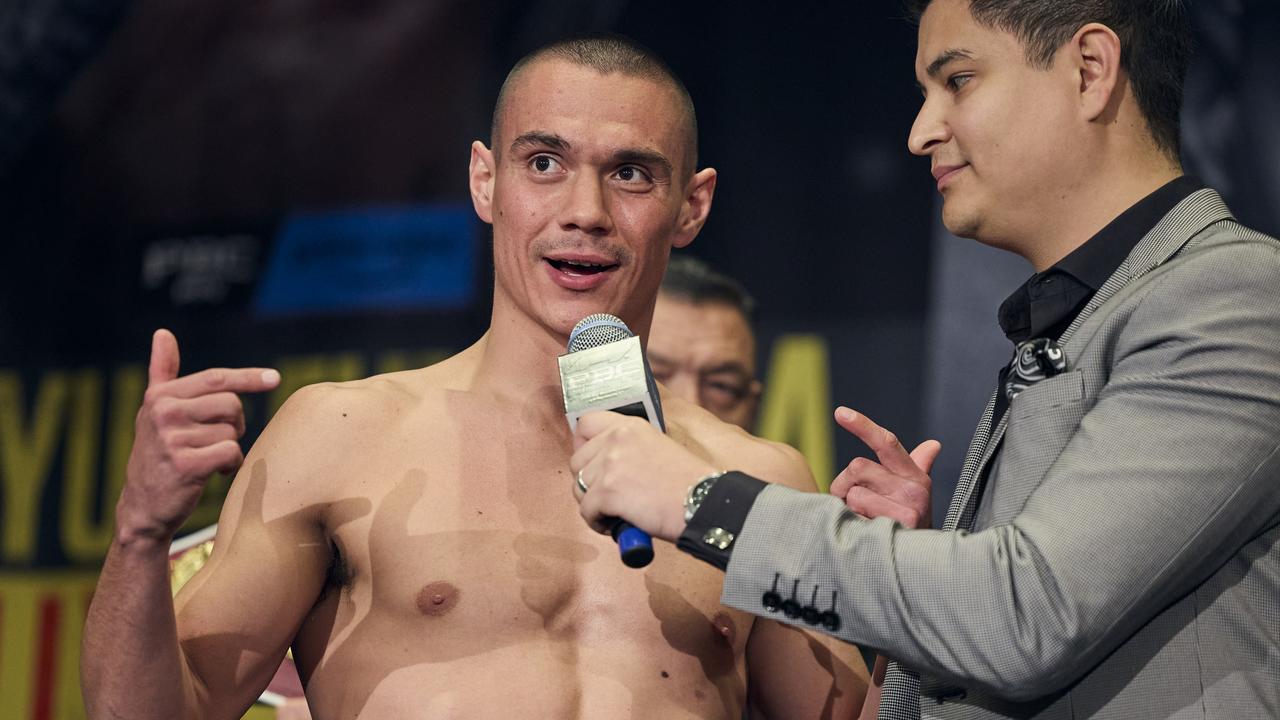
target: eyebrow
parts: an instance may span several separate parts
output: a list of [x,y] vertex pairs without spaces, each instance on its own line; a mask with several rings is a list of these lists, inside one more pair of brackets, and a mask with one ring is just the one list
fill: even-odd
[[[703,376],[725,373],[733,373],[739,375],[744,379],[751,379],[752,374],[741,361],[734,360],[730,360],[711,367],[700,370],[699,374]],[[646,350],[648,359],[657,363],[676,364],[676,360],[655,352]]]
[[735,361],[731,361],[709,368],[705,369],[700,373],[704,376],[726,373],[733,373],[740,376],[740,378],[746,380],[751,378],[751,374],[741,362]]
[[929,65],[926,70],[926,75],[931,78],[936,78],[947,64],[960,59],[972,59],[972,53],[964,49],[953,48],[944,51],[937,56]]
[[668,176],[673,174],[673,165],[663,154],[655,150],[641,149],[623,149],[616,153],[613,158],[615,164],[637,164],[655,168]]
[[510,149],[514,151],[523,147],[546,147],[566,152],[571,149],[571,144],[564,138],[553,133],[542,131],[531,131],[518,136],[511,144]]

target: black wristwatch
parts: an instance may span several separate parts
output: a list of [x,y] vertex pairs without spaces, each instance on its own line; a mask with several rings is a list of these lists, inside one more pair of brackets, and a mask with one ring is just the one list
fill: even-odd
[[690,486],[687,492],[684,504],[684,519],[687,524],[698,510],[714,485],[726,472],[720,471],[705,476]]

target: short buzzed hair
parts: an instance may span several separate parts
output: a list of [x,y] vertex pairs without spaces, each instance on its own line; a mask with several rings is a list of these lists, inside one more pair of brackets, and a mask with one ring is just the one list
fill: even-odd
[[728,305],[740,312],[749,325],[754,319],[755,301],[741,284],[724,274],[717,272],[695,257],[686,255],[672,255],[662,282],[660,291],[674,298],[697,304],[716,302]]
[[[1176,160],[1180,150],[1180,115],[1184,83],[1192,51],[1192,30],[1184,0],[968,0],[970,14],[979,24],[1012,33],[1021,41],[1029,64],[1048,69],[1056,52],[1085,24],[1096,22],[1106,26],[1116,33],[1121,43],[1121,66],[1129,78],[1135,97],[1157,147]],[[907,0],[907,11],[917,23],[933,0]]]
[[610,33],[594,33],[563,39],[541,47],[525,55],[514,65],[500,88],[492,116],[490,144],[495,152],[500,152],[498,136],[504,109],[509,92],[524,69],[539,60],[558,59],[593,69],[602,74],[617,73],[631,77],[642,78],[666,85],[673,90],[686,119],[686,149],[684,158],[689,176],[695,171],[697,162],[697,123],[694,105],[685,85],[660,56],[640,43],[621,35]]

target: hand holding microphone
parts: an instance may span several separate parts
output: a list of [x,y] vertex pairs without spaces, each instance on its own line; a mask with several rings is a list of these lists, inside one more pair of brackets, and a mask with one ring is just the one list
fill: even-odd
[[683,500],[690,484],[716,470],[666,436],[659,397],[639,341],[619,318],[607,315],[591,315],[579,322],[570,335],[569,353],[559,359],[567,418],[575,433],[575,452],[570,461],[583,516],[597,532],[612,532],[619,541],[624,562],[633,567],[643,567],[652,559],[652,546],[644,532],[673,542],[684,529]]

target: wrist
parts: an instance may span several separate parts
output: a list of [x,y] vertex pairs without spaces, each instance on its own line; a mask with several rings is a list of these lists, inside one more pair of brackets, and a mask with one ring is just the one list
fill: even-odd
[[149,523],[136,517],[138,513],[129,508],[118,506],[113,540],[113,544],[124,550],[136,550],[145,551],[155,548],[161,548],[167,554],[174,533],[168,531],[158,523]]
[[138,528],[127,528],[117,526],[112,543],[122,550],[144,552],[156,550],[162,550],[167,554],[171,539],[166,537],[162,537]]

